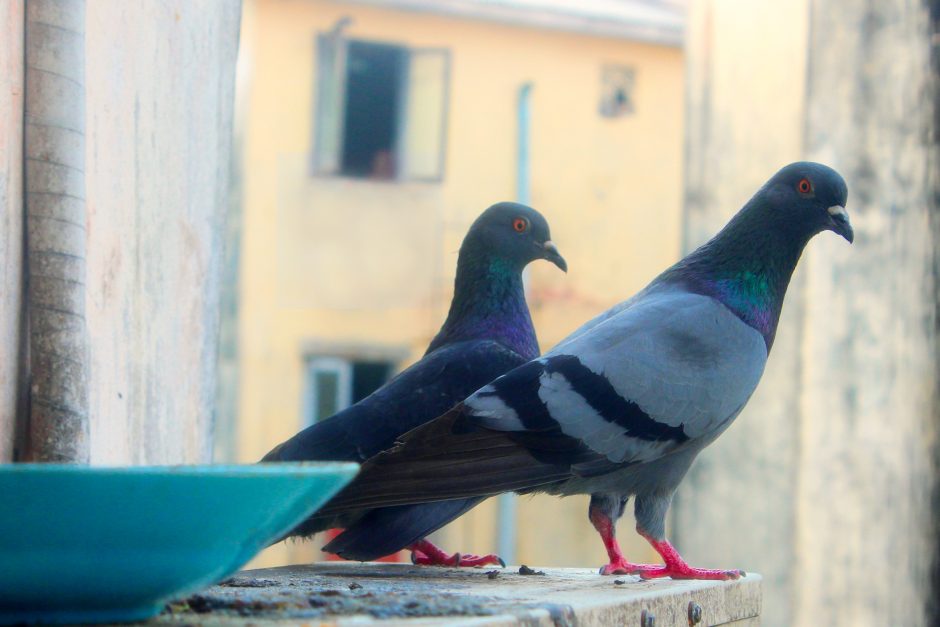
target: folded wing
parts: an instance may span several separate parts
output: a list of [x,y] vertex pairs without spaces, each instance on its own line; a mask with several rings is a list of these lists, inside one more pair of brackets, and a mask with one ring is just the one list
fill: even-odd
[[669,287],[651,291],[538,359],[518,367],[485,386],[443,416],[406,434],[396,447],[369,460],[354,482],[330,504],[328,511],[374,504],[402,504],[545,489],[576,477],[592,477],[660,459],[696,441],[716,437],[738,413],[752,393],[762,373],[767,354],[764,338],[713,298]]

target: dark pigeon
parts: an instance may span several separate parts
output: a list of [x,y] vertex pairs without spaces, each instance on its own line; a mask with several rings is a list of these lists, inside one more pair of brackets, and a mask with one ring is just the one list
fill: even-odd
[[[510,491],[560,495],[591,494],[590,519],[603,538],[610,560],[601,573],[638,573],[643,577],[723,579],[740,577],[741,571],[700,569],[689,566],[664,537],[664,521],[673,493],[698,453],[729,426],[755,391],[772,346],[786,289],[804,247],[816,233],[830,229],[851,242],[854,236],[845,209],[847,189],[841,176],[824,165],[802,162],[785,167],[766,183],[714,238],[663,273],[637,295],[585,324],[544,356],[524,364],[484,386],[441,417],[405,435],[398,446],[369,460],[358,477],[328,505],[327,511],[488,496]],[[661,556],[666,565],[631,564],[624,559],[614,535],[614,524],[633,495],[638,530]]]
[[[396,438],[447,411],[463,398],[496,377],[538,356],[539,348],[524,294],[521,271],[532,260],[547,259],[566,272],[567,265],[550,238],[549,225],[540,213],[523,205],[506,202],[489,207],[472,225],[459,251],[454,295],[448,317],[422,359],[363,400],[329,418],[307,428],[269,452],[262,461],[332,460],[362,462],[395,444]],[[475,506],[483,499],[477,497],[440,503],[357,510],[334,517],[311,517],[288,535],[305,537],[326,529],[340,527],[346,529],[323,549],[350,560],[371,560],[409,547],[414,563],[471,566],[501,562],[497,556],[449,555],[423,538]]]

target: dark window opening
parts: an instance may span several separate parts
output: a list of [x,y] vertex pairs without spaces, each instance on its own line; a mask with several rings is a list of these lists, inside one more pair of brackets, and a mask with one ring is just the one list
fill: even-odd
[[391,375],[392,365],[386,362],[357,362],[352,363],[353,368],[352,377],[352,403],[356,403],[363,399],[375,391],[388,381]]
[[347,39],[339,31],[317,35],[316,117],[312,158],[313,171],[318,174],[387,180],[436,182],[443,179],[449,78],[449,52],[439,49],[415,49],[389,44]]
[[388,179],[396,177],[396,134],[400,112],[406,53],[402,48],[390,45],[355,41],[350,41],[348,45],[346,88],[345,119],[343,137],[341,173],[348,176]]

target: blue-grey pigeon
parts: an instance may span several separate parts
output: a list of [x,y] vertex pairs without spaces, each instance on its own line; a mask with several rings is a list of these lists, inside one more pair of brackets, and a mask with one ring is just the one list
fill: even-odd
[[[310,426],[268,453],[262,461],[332,460],[362,462],[393,445],[400,435],[438,416],[490,380],[538,356],[540,350],[523,292],[522,271],[531,260],[547,259],[566,272],[567,266],[550,237],[549,224],[539,212],[518,203],[504,202],[489,207],[471,226],[459,251],[453,298],[447,319],[421,359],[365,399],[327,419]],[[418,564],[473,566],[501,562],[497,555],[450,555],[426,540],[426,536],[481,502],[480,497],[436,503],[372,509],[365,508],[336,517],[311,518],[291,532],[290,536],[306,536],[330,528],[346,528],[323,549],[349,559],[368,561],[407,547],[412,550],[412,561]]]
[[[589,321],[546,354],[496,378],[437,419],[404,435],[397,446],[368,460],[359,476],[326,507],[327,513],[359,508],[489,496],[505,492],[592,495],[590,518],[604,540],[611,561],[601,573],[638,573],[645,578],[736,579],[742,571],[692,568],[664,537],[664,519],[673,494],[697,454],[729,426],[755,391],[773,343],[786,288],[805,245],[817,233],[829,229],[851,242],[854,236],[845,209],[847,189],[841,176],[825,165],[803,162],[786,166],[769,180],[714,238],[665,271],[637,295]],[[637,529],[660,555],[666,565],[631,564],[624,559],[614,536],[614,525],[630,496],[634,496]]]

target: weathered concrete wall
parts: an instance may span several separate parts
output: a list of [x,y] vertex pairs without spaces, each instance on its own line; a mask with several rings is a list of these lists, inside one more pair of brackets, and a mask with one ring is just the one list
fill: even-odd
[[696,245],[742,203],[776,168],[800,157],[826,162],[844,174],[849,186],[849,211],[857,233],[854,247],[825,233],[811,243],[795,275],[764,381],[744,414],[699,460],[683,487],[675,507],[676,535],[686,556],[699,564],[750,569],[765,575],[764,625],[925,625],[924,601],[937,592],[929,587],[930,558],[936,553],[930,499],[936,476],[933,459],[937,442],[937,328],[936,241],[929,224],[937,202],[936,78],[930,75],[929,17],[926,5],[839,0],[834,2],[701,0],[693,3],[689,47],[689,134],[687,173],[688,245]]
[[87,11],[87,118],[88,276],[87,302],[91,360],[92,463],[166,463],[208,461],[211,456],[216,374],[223,217],[229,200],[230,148],[240,4],[239,0],[205,3],[174,0],[159,3],[104,1],[89,3]]
[[[937,403],[940,372],[934,350],[937,339],[937,287],[933,258],[940,241],[933,240],[928,211],[937,191],[933,158],[939,139],[933,107],[940,96],[930,74],[931,42],[927,4],[843,0],[812,4],[806,124],[807,157],[836,164],[847,178],[856,243],[850,248],[829,239],[808,256],[807,307],[803,338],[804,366],[802,378],[799,507],[797,513],[798,563],[806,566],[797,578],[797,623],[839,625],[925,625],[924,600],[939,593],[927,584],[933,543],[930,503],[931,486],[938,480],[930,458],[937,434],[931,420]],[[885,580],[868,575],[888,565]]]
[[23,0],[8,0],[0,4],[0,463],[12,460],[15,433],[18,390],[18,359],[20,344],[22,301],[21,285],[23,232],[22,179],[23,166],[22,155],[22,136],[24,77],[24,5]]
[[[230,143],[240,0],[197,4],[183,1],[156,3],[94,2],[84,15],[67,10],[82,2],[8,0],[0,5],[0,355],[0,462],[12,459],[15,432],[36,434],[36,424],[55,454],[90,444],[93,463],[163,463],[208,460],[210,456],[216,375],[221,228],[229,197]],[[31,208],[31,266],[39,272],[30,292],[52,313],[31,306],[33,335],[45,320],[54,326],[33,339],[69,364],[90,356],[90,427],[62,431],[60,415],[27,424],[16,408],[25,366],[22,317],[24,183],[35,206]],[[86,393],[68,382],[34,387],[34,393],[59,387],[74,401]],[[35,102],[24,105],[24,82],[37,87]],[[70,318],[48,298],[66,298]],[[47,255],[50,243],[66,245],[61,254]],[[71,322],[83,320],[82,307],[86,308],[87,333]],[[69,403],[51,403],[55,411],[76,409]],[[24,112],[27,119],[26,142],[29,160],[24,158]],[[34,350],[32,369],[45,363]],[[25,41],[27,17],[35,27]],[[76,211],[87,197],[88,215]],[[86,148],[75,142],[85,130]],[[65,33],[71,40],[60,42],[53,36]],[[81,91],[83,67],[87,93]],[[30,63],[25,46],[34,52]],[[52,226],[44,235],[37,228]],[[87,267],[81,257],[88,250]]]
[[[759,2],[743,1],[692,2],[688,25],[687,80],[686,247],[692,249],[716,232],[781,164],[800,159],[803,149],[802,116],[807,33],[806,0]],[[673,509],[675,539],[686,558],[702,567],[735,567],[763,574],[767,625],[791,625],[792,569],[795,548],[794,513],[786,503],[795,503],[800,369],[799,329],[803,321],[802,287],[806,268],[799,266],[789,290],[775,344],[761,386],[735,424],[701,455],[682,485]]]

